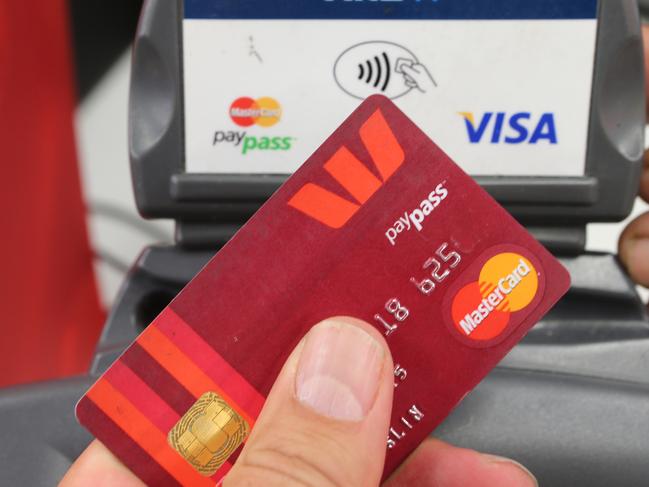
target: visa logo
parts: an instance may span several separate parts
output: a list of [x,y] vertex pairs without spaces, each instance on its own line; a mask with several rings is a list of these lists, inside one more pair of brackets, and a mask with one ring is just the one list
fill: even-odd
[[465,122],[469,141],[473,144],[483,143],[500,144],[536,144],[540,142],[544,142],[555,145],[558,140],[554,113],[544,113],[538,118],[527,112],[522,112],[511,114],[503,112],[486,112],[478,120],[473,112],[459,112]]

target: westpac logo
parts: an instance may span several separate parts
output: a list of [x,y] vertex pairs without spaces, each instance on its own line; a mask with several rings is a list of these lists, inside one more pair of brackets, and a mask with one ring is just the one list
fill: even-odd
[[381,179],[377,178],[365,165],[343,145],[323,166],[326,172],[353,197],[354,201],[348,200],[316,184],[307,183],[289,200],[288,205],[331,228],[337,229],[343,227],[403,164],[405,159],[405,153],[386,121],[380,110],[376,110],[360,128],[359,137],[370,155]]
[[558,142],[555,117],[554,113],[544,113],[539,116],[535,116],[528,112],[509,113],[503,112],[486,112],[478,117],[472,112],[461,112],[460,114],[464,119],[469,142],[473,144],[485,143],[498,144],[509,144],[513,145],[547,143],[555,146]]

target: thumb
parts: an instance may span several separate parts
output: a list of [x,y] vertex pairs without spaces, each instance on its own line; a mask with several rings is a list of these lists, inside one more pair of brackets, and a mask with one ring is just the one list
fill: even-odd
[[386,438],[391,411],[393,388],[392,361],[388,348],[379,332],[366,323],[350,318],[332,318],[317,325],[309,332],[292,353],[279,375],[241,455],[224,481],[224,487],[257,485],[272,486],[364,486],[377,487],[381,479],[386,451]]

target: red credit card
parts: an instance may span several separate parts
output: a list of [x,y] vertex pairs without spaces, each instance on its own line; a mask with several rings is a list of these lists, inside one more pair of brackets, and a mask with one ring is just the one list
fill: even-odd
[[93,386],[77,405],[77,419],[149,485],[212,485],[223,477],[236,459],[286,358],[312,325],[332,316],[353,316],[374,324],[386,337],[394,359],[395,392],[391,426],[387,436],[385,476],[389,475],[569,289],[569,275],[559,262],[447,156],[387,98],[376,96],[368,98],[224,247]]

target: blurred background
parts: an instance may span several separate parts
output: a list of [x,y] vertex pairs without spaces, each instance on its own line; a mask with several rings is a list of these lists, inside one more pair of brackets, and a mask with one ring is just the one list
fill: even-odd
[[[130,48],[142,2],[135,0],[51,0],[34,3],[21,0],[0,0],[0,145],[6,149],[1,156],[6,177],[2,194],[7,237],[3,241],[3,273],[0,302],[4,317],[0,323],[0,386],[82,373],[87,367],[106,315],[129,268],[144,247],[155,242],[173,242],[172,221],[145,221],[137,214],[132,190],[127,147],[127,108],[130,67]],[[615,251],[623,223],[589,226],[587,250]],[[647,210],[647,206],[638,201],[632,218]]]

